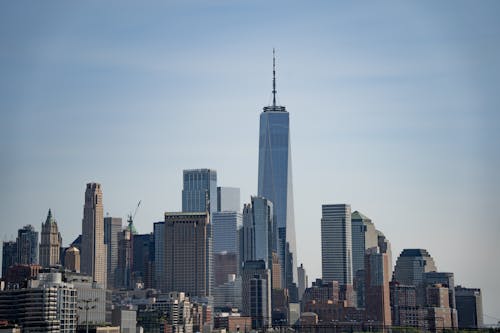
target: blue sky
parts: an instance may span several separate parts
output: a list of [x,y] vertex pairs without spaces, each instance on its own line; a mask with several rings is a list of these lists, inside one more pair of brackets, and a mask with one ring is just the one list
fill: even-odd
[[347,203],[371,218],[393,243],[394,260],[403,248],[427,248],[441,271],[454,271],[457,283],[483,289],[484,313],[500,319],[499,254],[500,217],[495,211],[500,201],[500,124],[498,87],[500,83],[500,4],[495,1],[379,1],[367,2],[221,1],[131,2],[125,1],[87,2],[45,1],[21,1],[0,3],[0,184],[2,188],[0,206],[1,239],[10,239],[22,225],[30,223],[39,228],[50,206],[58,221],[65,245],[80,233],[85,182],[97,181],[103,184],[105,212],[124,217],[142,200],[136,223],[140,232],[152,232],[152,223],[162,219],[163,212],[181,210],[181,170],[205,167],[217,169],[220,185],[241,187],[244,203],[257,191],[258,121],[261,108],[271,102],[272,47],[276,47],[278,60],[278,101],[290,111],[296,224],[299,262],[303,262],[311,279],[321,276],[320,227],[321,203]]

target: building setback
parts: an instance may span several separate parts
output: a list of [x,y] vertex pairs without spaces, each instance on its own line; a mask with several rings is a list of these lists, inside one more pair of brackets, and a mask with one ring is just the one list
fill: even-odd
[[82,224],[81,262],[81,269],[82,273],[92,276],[95,281],[105,287],[107,282],[107,250],[104,241],[104,222],[102,196],[102,192],[101,185],[97,183],[88,183],[86,187],[84,210]]
[[43,267],[48,267],[60,264],[60,248],[62,243],[62,239],[60,234],[58,231],[58,226],[56,220],[53,218],[51,210],[49,209],[47,217],[45,223],[42,223],[40,249],[39,253],[40,257],[40,265]]

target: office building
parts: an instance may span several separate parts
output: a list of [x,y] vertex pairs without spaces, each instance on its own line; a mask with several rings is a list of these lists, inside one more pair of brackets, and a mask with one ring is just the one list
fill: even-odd
[[217,174],[215,170],[207,169],[192,169],[183,171],[182,209],[182,212],[204,212],[208,211],[210,214],[217,211]]
[[245,261],[242,274],[242,310],[244,314],[249,315],[252,319],[252,329],[265,329],[271,325],[271,277],[270,270],[266,268],[266,264],[264,260],[259,260],[255,261]]
[[120,234],[122,231],[122,218],[116,217],[108,217],[104,217],[104,242],[106,246],[107,250],[107,287],[111,289],[115,288],[116,276],[116,272],[118,264],[118,245]]
[[133,247],[132,270],[132,281],[135,283],[140,283],[146,288],[152,288],[153,284],[153,274],[154,252],[154,235],[151,233],[147,234],[133,234]]
[[215,286],[218,286],[227,282],[228,275],[238,275],[238,255],[235,253],[222,252],[218,253],[215,253],[214,258]]
[[376,322],[380,324],[384,327],[391,325],[391,317],[390,296],[389,283],[390,277],[388,269],[389,263],[389,256],[385,253],[381,253],[378,247],[376,246],[367,250],[365,256],[365,262],[364,266],[365,272],[365,294],[366,316],[367,320]]
[[24,264],[28,265],[33,264],[38,264],[38,252],[39,248],[38,239],[38,234],[32,225],[27,225],[18,230],[18,236],[16,240],[17,248],[17,257],[16,264]]
[[456,286],[455,289],[456,307],[458,314],[458,325],[459,329],[477,329],[483,327],[483,317],[482,296],[480,288],[467,288],[460,286]]
[[118,259],[116,273],[115,287],[122,289],[133,289],[132,276],[132,235],[130,228],[126,228],[122,230],[119,236],[118,247]]
[[264,107],[260,117],[259,142],[258,183],[258,196],[269,200],[273,204],[277,233],[279,238],[277,244],[281,267],[282,277],[282,287],[290,289],[296,289],[297,279],[297,258],[294,213],[293,189],[292,178],[292,164],[290,134],[290,125],[289,114],[284,106],[277,105],[276,98],[275,59],[273,51],[273,100],[272,105]]
[[[447,288],[448,292],[448,303],[450,308],[456,310],[455,291],[454,277],[454,273],[448,272],[425,272],[424,275],[424,286],[430,286],[438,284],[442,286]],[[451,328],[457,328],[458,323],[458,319],[456,315],[456,311],[451,311],[452,316],[451,321],[454,326]]]
[[120,327],[120,333],[136,333],[137,327],[137,312],[136,310],[120,308],[116,308],[112,310],[111,319],[111,325]]
[[274,213],[273,204],[265,198],[255,196],[251,196],[251,203],[243,205],[243,248],[242,261],[245,262],[251,260],[264,260],[267,269],[272,269],[273,252],[277,251],[276,225],[274,219]]
[[[78,324],[84,324],[87,318],[88,322],[94,324],[105,323],[106,321],[110,321],[110,314],[108,314],[109,309],[107,307],[107,293],[105,288],[100,284],[94,281],[92,277],[84,274],[69,272],[64,272],[63,280],[73,285],[76,289],[78,298],[77,299],[78,306],[77,310]],[[89,306],[88,313],[85,309],[85,306]]]
[[413,285],[416,287],[417,299],[417,305],[421,306],[425,306],[426,297],[425,296],[424,273],[429,272],[437,271],[437,269],[433,259],[425,249],[404,249],[401,253],[396,262],[396,265],[394,269],[392,280],[404,285]]
[[8,268],[16,263],[17,259],[17,245],[15,241],[5,241],[2,245],[2,277],[5,278],[7,271]]
[[165,213],[164,240],[165,245],[164,268],[164,276],[165,284],[163,292],[181,291],[193,296],[203,297],[211,295],[211,287],[208,275],[211,263],[207,250],[209,217],[207,213],[181,212],[183,213]]
[[242,279],[234,274],[230,274],[226,276],[226,281],[223,283],[218,285],[213,288],[214,304],[214,308],[233,308],[242,309]]
[[155,288],[163,292],[167,292],[166,289],[165,279],[164,278],[166,274],[165,267],[166,269],[164,257],[166,252],[165,241],[165,222],[163,221],[153,223],[154,252],[154,271],[153,284]]
[[338,281],[340,285],[352,285],[353,281],[352,272],[352,250],[351,219],[351,209],[350,205],[344,204],[333,204],[329,205],[322,205],[321,234],[322,256],[322,279],[325,281]]
[[375,226],[370,219],[358,211],[354,211],[351,215],[352,248],[352,267],[353,275],[355,275],[358,270],[363,270],[365,261],[365,250],[378,246],[378,235]]
[[64,267],[68,270],[76,273],[80,273],[80,263],[81,259],[80,256],[80,252],[77,247],[73,246],[70,246],[65,252]]
[[298,284],[299,300],[302,300],[302,297],[305,290],[308,286],[308,277],[302,263],[301,264],[298,268]]
[[237,254],[239,250],[238,230],[242,227],[242,214],[235,211],[224,211],[222,212],[214,212],[212,215],[213,246],[213,253],[217,253],[224,252]]
[[95,281],[105,287],[107,282],[107,250],[104,241],[104,218],[103,213],[102,190],[101,185],[97,183],[89,183],[86,185],[84,211],[82,225],[81,260],[81,269],[82,273],[92,276]]
[[220,212],[227,211],[238,212],[241,210],[240,193],[240,189],[233,187],[217,187],[217,211]]
[[58,226],[56,220],[53,218],[51,210],[49,209],[47,217],[45,223],[42,223],[41,236],[41,241],[39,249],[40,261],[40,265],[43,267],[48,267],[60,264],[60,248],[62,244],[62,239],[60,234],[58,231]]

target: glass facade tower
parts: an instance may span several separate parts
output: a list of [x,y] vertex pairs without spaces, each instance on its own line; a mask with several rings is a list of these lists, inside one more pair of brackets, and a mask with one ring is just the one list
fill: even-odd
[[289,114],[284,106],[276,106],[275,70],[273,58],[273,105],[264,107],[260,117],[259,154],[258,177],[258,195],[270,200],[274,205],[275,222],[277,226],[277,240],[282,276],[282,286],[287,287],[291,290],[296,289],[297,279],[297,265],[296,240],[294,222],[293,190],[292,183],[291,152],[289,122]]

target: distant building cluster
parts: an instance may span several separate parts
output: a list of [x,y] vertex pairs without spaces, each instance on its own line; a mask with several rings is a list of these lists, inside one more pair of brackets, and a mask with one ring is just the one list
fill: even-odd
[[100,183],[89,182],[85,188],[81,234],[65,248],[53,213],[50,208],[39,234],[31,224],[19,229],[16,241],[3,242],[2,273],[0,297],[0,331],[45,332],[236,332],[292,330],[309,332],[373,331],[399,327],[430,331],[450,329],[475,329],[483,326],[481,289],[456,286],[453,273],[439,271],[433,257],[424,249],[404,249],[392,268],[391,243],[369,218],[358,211],[352,212],[349,204],[322,204],[321,233],[322,276],[309,284],[304,264],[298,265],[294,215],[289,114],[285,107],[276,104],[276,84],[273,65],[273,103],[264,108],[260,116],[258,175],[258,192],[241,205],[239,188],[218,186],[216,170],[206,168],[183,170],[182,212],[164,212],[163,220],[153,222],[153,233],[140,234],[134,225],[135,213],[129,215],[125,224],[121,217],[104,216],[103,189]]

